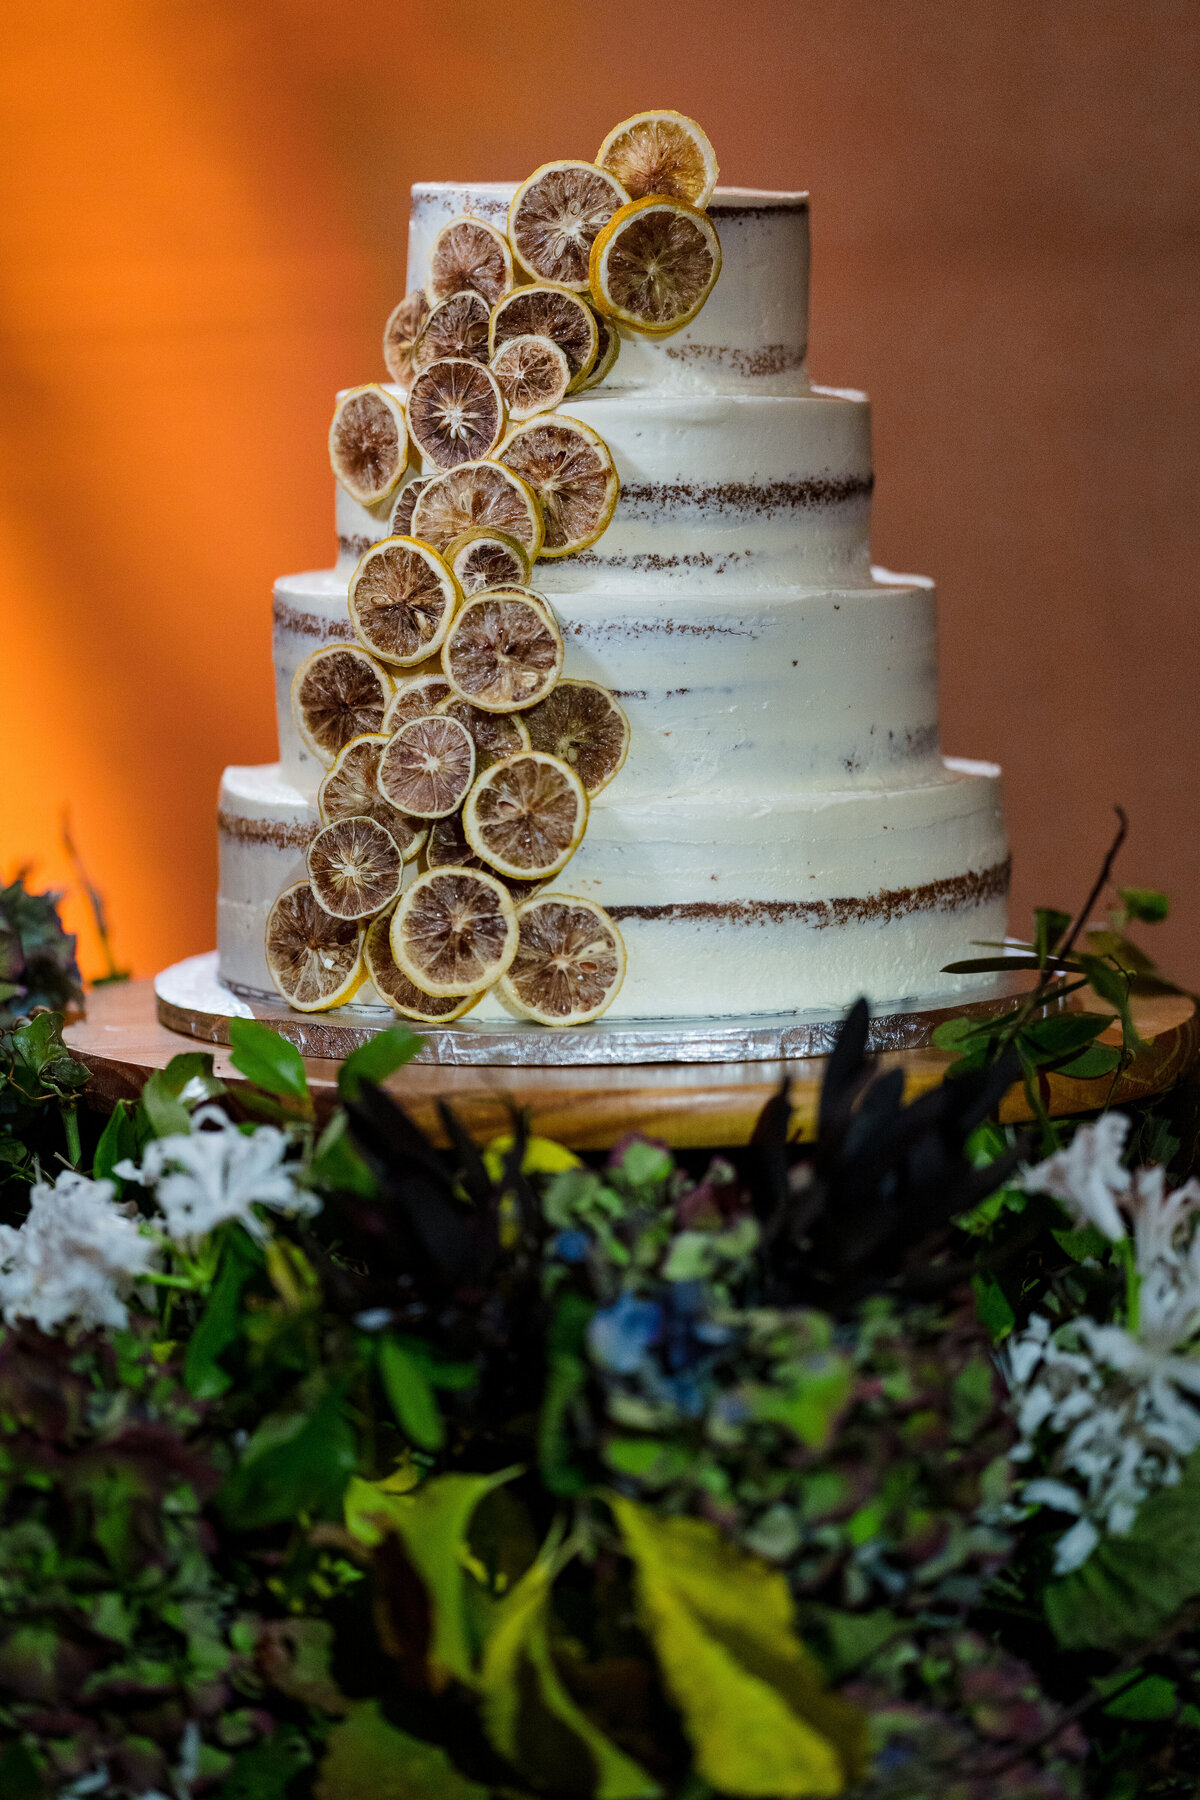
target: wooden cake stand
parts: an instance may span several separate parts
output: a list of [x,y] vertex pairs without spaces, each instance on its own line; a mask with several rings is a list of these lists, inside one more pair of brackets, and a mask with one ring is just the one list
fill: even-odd
[[[635,1066],[538,1067],[410,1065],[398,1071],[386,1085],[432,1139],[444,1141],[435,1102],[446,1100],[478,1142],[509,1129],[509,1104],[528,1109],[532,1130],[579,1150],[606,1149],[625,1132],[639,1131],[679,1148],[737,1146],[747,1143],[759,1113],[785,1076],[790,1080],[797,1137],[811,1137],[825,1058],[806,1056],[770,1061],[639,1064]],[[66,1028],[69,1049],[93,1071],[93,1093],[101,1106],[136,1097],[150,1073],[184,1050],[212,1049],[216,1074],[236,1089],[247,1085],[230,1063],[228,1048],[168,1029],[159,1019],[153,981],[141,981],[93,992],[85,1019]],[[1186,995],[1164,995],[1141,998],[1133,1006],[1137,1029],[1148,1045],[1114,1085],[1111,1077],[1086,1082],[1052,1074],[1048,1079],[1049,1112],[1060,1117],[1144,1100],[1168,1090],[1182,1078],[1200,1049],[1196,1002]],[[940,1082],[953,1057],[930,1047],[882,1051],[880,1067],[903,1067],[909,1101]],[[308,1076],[319,1110],[328,1113],[336,1098],[337,1061],[306,1056]],[[1030,1117],[1023,1090],[1014,1086],[1000,1108],[1003,1121],[1017,1123]],[[1116,1023],[1098,1041],[1120,1044]],[[1089,996],[1088,1010],[1109,1011],[1103,1002]]]

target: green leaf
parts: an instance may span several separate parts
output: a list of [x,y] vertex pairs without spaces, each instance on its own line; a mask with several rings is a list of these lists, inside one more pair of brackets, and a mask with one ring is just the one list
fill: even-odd
[[1018,1037],[1019,1050],[1037,1067],[1051,1067],[1078,1054],[1112,1023],[1109,1017],[1075,1012],[1062,1012],[1033,1022],[1022,1029]]
[[1119,1068],[1122,1060],[1122,1053],[1113,1047],[1093,1043],[1078,1056],[1066,1063],[1058,1066],[1057,1073],[1078,1079],[1087,1080],[1096,1079],[1112,1073]]
[[349,1716],[329,1731],[323,1760],[314,1787],[315,1800],[413,1800],[488,1800],[489,1791],[459,1773],[441,1746],[411,1737],[385,1721],[378,1702],[373,1700],[355,1706]]
[[340,1109],[334,1113],[319,1140],[306,1172],[307,1184],[322,1190],[351,1193],[370,1200],[377,1197],[377,1185],[367,1165],[350,1138],[348,1116]]
[[1036,908],[1035,913],[1035,929],[1034,938],[1035,952],[1039,966],[1044,966],[1046,959],[1061,943],[1071,925],[1071,915],[1054,908]]
[[445,1425],[427,1371],[427,1364],[392,1335],[379,1339],[377,1353],[380,1376],[396,1419],[404,1433],[416,1447],[431,1452],[439,1451],[445,1443]]
[[172,1087],[166,1070],[157,1070],[152,1072],[143,1087],[139,1107],[139,1125],[145,1124],[151,1137],[159,1138],[176,1135],[189,1135],[191,1130],[190,1114],[187,1107],[179,1097],[178,1090]]
[[750,1406],[755,1418],[780,1424],[811,1449],[825,1449],[831,1440],[837,1421],[851,1393],[854,1378],[849,1363],[834,1352],[811,1358],[811,1366],[801,1370],[786,1388],[762,1386],[754,1391]]
[[792,1601],[784,1575],[738,1549],[706,1520],[659,1516],[615,1494],[608,1499],[636,1571],[640,1617],[693,1746],[697,1773],[714,1787],[729,1794],[787,1797],[837,1794],[864,1769],[867,1724],[859,1711],[823,1688],[820,1670],[796,1633]]
[[1121,1719],[1146,1722],[1163,1720],[1174,1716],[1178,1703],[1178,1692],[1175,1684],[1164,1676],[1151,1673],[1118,1694],[1103,1710],[1108,1716]]
[[219,1505],[230,1525],[251,1531],[268,1525],[294,1522],[302,1512],[325,1519],[340,1511],[345,1487],[356,1466],[356,1442],[348,1420],[344,1385],[329,1388],[313,1409],[282,1411],[267,1417],[254,1433],[219,1495]]
[[306,1115],[311,1114],[312,1106],[303,1059],[296,1047],[278,1033],[256,1020],[235,1018],[230,1024],[231,1062],[250,1081],[267,1093],[300,1103]]
[[298,1773],[312,1762],[311,1752],[303,1736],[293,1727],[285,1725],[275,1730],[270,1738],[240,1751],[234,1758],[232,1767],[216,1792],[215,1800],[285,1800]]
[[560,1298],[553,1313],[547,1335],[547,1373],[538,1425],[538,1452],[541,1477],[550,1494],[566,1498],[581,1492],[588,1486],[588,1477],[575,1461],[572,1438],[566,1426],[571,1409],[587,1384],[586,1332],[595,1308],[592,1303],[577,1293],[567,1292]]
[[411,1060],[421,1048],[423,1039],[405,1026],[396,1024],[378,1033],[354,1050],[341,1065],[338,1075],[339,1094],[344,1101],[353,1102],[359,1098],[363,1081],[379,1086],[396,1070]]
[[204,1310],[188,1341],[183,1370],[184,1383],[190,1393],[201,1399],[217,1399],[231,1387],[232,1379],[220,1366],[219,1359],[238,1337],[241,1317],[241,1294],[247,1282],[263,1262],[263,1253],[243,1229],[236,1227],[225,1231],[216,1277]]
[[1089,1225],[1073,1229],[1052,1230],[1051,1235],[1068,1256],[1078,1263],[1099,1259],[1105,1256],[1111,1248],[1111,1242],[1096,1227]]
[[143,1146],[142,1136],[138,1129],[132,1109],[126,1100],[117,1100],[108,1118],[97,1145],[93,1161],[93,1177],[97,1179],[112,1179],[115,1164],[127,1158],[135,1162],[139,1160]]
[[[549,1640],[550,1596],[556,1566],[554,1556],[543,1553],[495,1609],[479,1675],[483,1722],[489,1738],[502,1757],[541,1787],[558,1792],[586,1792],[598,1800],[655,1800],[662,1790],[643,1768],[617,1748],[572,1700],[555,1669]],[[543,1722],[547,1714],[553,1726],[546,1730]]]
[[1131,982],[1129,976],[1105,959],[1097,956],[1086,955],[1080,958],[1081,967],[1095,993],[1112,1006],[1121,1022],[1124,1048],[1130,1054],[1145,1046],[1134,1025],[1131,1010]]
[[1169,900],[1167,895],[1159,890],[1132,887],[1118,889],[1119,896],[1130,920],[1150,924],[1164,921],[1169,915]]

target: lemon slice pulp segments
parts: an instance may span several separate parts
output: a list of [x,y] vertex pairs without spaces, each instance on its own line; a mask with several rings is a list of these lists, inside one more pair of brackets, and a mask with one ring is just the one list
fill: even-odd
[[504,402],[496,379],[484,365],[465,358],[447,358],[430,364],[415,376],[408,400],[409,435],[427,463],[441,471],[488,457],[502,438],[505,423]]
[[530,564],[522,545],[509,534],[481,527],[473,527],[452,541],[445,550],[445,558],[465,595],[511,582],[519,585],[529,581]]
[[382,999],[402,1016],[429,1023],[448,1023],[461,1016],[477,1003],[480,994],[437,997],[426,994],[416,987],[397,966],[391,951],[390,933],[393,908],[373,918],[368,926],[363,941],[363,959],[367,975]]
[[712,290],[721,270],[721,250],[717,233],[707,215],[683,201],[646,196],[618,212],[593,245],[591,265],[591,296],[598,309],[631,329],[657,337],[676,332],[697,316]]
[[492,765],[480,775],[467,798],[462,817],[463,831],[473,851],[493,870],[517,879],[543,880],[557,873],[567,862],[583,837],[588,815],[588,799],[578,776],[564,763],[546,753],[531,751],[517,754]]
[[562,347],[547,337],[525,335],[507,339],[500,346],[489,365],[500,387],[509,420],[521,421],[541,412],[553,410],[566,395],[572,378],[570,365]]
[[440,671],[433,674],[418,674],[399,681],[385,713],[380,732],[390,735],[410,720],[425,716],[435,711],[440,703],[452,695],[453,689]]
[[492,985],[506,971],[515,953],[518,935],[513,901],[504,885],[487,871],[452,867],[428,870],[412,883],[393,913],[390,940],[393,956],[400,970],[422,991],[438,996],[477,993]]
[[509,207],[508,236],[516,260],[533,280],[553,281],[578,291],[587,291],[589,250],[598,232],[631,196],[611,173],[585,162],[567,160],[544,164],[519,186]]
[[530,736],[519,713],[486,711],[453,694],[438,705],[438,713],[455,719],[470,733],[475,745],[477,773],[495,761],[531,747]]
[[380,384],[369,384],[349,390],[338,401],[329,432],[330,461],[336,478],[351,497],[364,506],[376,505],[386,499],[399,483],[407,464],[408,438],[404,410],[399,401]]
[[616,363],[620,346],[620,334],[615,322],[601,313],[594,311],[598,333],[598,350],[596,360],[590,372],[577,384],[580,391],[593,389],[605,381]]
[[506,237],[494,227],[469,215],[463,215],[450,221],[437,232],[430,254],[430,274],[427,290],[430,301],[435,303],[457,292],[470,289],[480,294],[490,308],[513,286],[513,268],[511,251]]
[[523,716],[529,732],[531,747],[552,754],[577,772],[590,799],[609,784],[625,762],[630,740],[629,720],[609,690],[593,682],[563,678],[548,697]]
[[559,345],[567,357],[573,386],[585,380],[595,362],[598,349],[598,333],[593,308],[577,293],[562,286],[543,282],[515,290],[498,303],[491,315],[489,350],[492,360],[504,343],[518,336],[542,336]]
[[317,904],[336,919],[351,920],[368,918],[395,899],[401,888],[403,863],[400,849],[387,829],[372,818],[362,816],[341,819],[320,829],[308,847],[307,862],[309,879]]
[[558,894],[544,894],[517,905],[519,940],[516,954],[500,984],[500,995],[516,1010],[539,1023],[560,1027],[584,1023],[603,1015],[619,991],[625,974],[625,948],[619,931],[604,909],[589,900]]
[[597,154],[596,163],[620,181],[632,200],[653,194],[681,199],[700,209],[708,204],[720,174],[711,143],[700,126],[686,115],[670,110],[642,112],[621,122],[608,133]]
[[395,841],[404,861],[414,860],[426,842],[427,829],[407,817],[382,798],[377,785],[379,759],[389,737],[381,732],[352,739],[343,749],[323,778],[318,789],[318,811],[322,826],[350,817],[368,817],[383,825]]
[[335,919],[319,905],[307,880],[283,889],[271,907],[265,930],[265,957],[272,980],[283,998],[297,1010],[312,1013],[348,1003],[365,978],[362,956],[363,927],[358,922]]
[[555,622],[541,606],[519,595],[486,592],[467,601],[456,619],[443,647],[442,667],[456,694],[485,711],[503,713],[534,705],[553,689],[561,671],[564,653],[562,636]]
[[603,439],[590,427],[564,414],[544,415],[513,427],[497,454],[500,461],[527,482],[537,496],[542,510],[545,538],[541,554],[548,558],[564,557],[595,543],[612,519],[621,487],[613,459]]
[[401,726],[380,754],[378,784],[381,795],[408,816],[430,820],[448,815],[461,805],[476,774],[475,742],[466,727],[458,720],[436,714],[415,719]]
[[413,376],[413,346],[430,308],[424,290],[416,289],[409,292],[391,312],[385,326],[383,340],[383,356],[385,365],[392,380],[406,391]]
[[414,373],[418,373],[437,360],[454,357],[484,362],[488,361],[488,345],[490,314],[489,303],[475,291],[464,291],[452,295],[435,306],[427,318],[413,346],[412,363]]
[[381,661],[399,667],[411,666],[434,654],[441,646],[462,595],[451,571],[435,550],[411,537],[384,539],[366,551],[351,577],[348,592],[349,617],[357,638]]
[[412,535],[412,520],[414,507],[420,494],[428,483],[428,477],[412,477],[401,485],[394,503],[389,523],[389,535],[395,537]]
[[291,696],[293,716],[301,740],[312,754],[327,767],[354,737],[379,732],[393,691],[391,679],[379,662],[360,646],[336,644],[319,647],[300,664],[292,681]]
[[542,548],[544,529],[540,507],[530,485],[494,459],[462,464],[445,474],[431,478],[417,500],[412,516],[412,535],[443,551],[466,530],[476,527],[497,529],[518,540],[532,564]]

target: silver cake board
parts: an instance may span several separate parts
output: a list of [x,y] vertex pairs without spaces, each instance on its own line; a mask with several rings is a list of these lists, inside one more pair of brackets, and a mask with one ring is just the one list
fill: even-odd
[[[424,1042],[414,1061],[445,1066],[565,1067],[764,1062],[827,1055],[832,1049],[846,1008],[738,1018],[598,1022],[559,1030],[530,1022],[462,1020],[443,1026],[410,1023]],[[247,990],[236,992],[218,981],[216,951],[177,963],[157,976],[155,986],[158,1020],[168,1029],[211,1044],[229,1044],[231,1020],[251,1017],[271,1026],[308,1057],[340,1060],[396,1020],[391,1010],[382,1006],[343,1006],[328,1013],[304,1014],[291,1009],[280,997]],[[874,1053],[926,1047],[938,1023],[965,1014],[987,1017],[1009,1009],[1030,984],[1021,974],[962,980],[958,992],[901,998],[872,1009],[867,1045]]]

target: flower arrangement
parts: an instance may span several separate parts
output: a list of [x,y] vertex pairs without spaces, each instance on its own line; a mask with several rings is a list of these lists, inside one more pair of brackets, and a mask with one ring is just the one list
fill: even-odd
[[826,1074],[815,1143],[795,1144],[782,1092],[745,1151],[704,1161],[634,1136],[589,1163],[525,1130],[477,1147],[443,1107],[445,1149],[425,1139],[382,1085],[417,1045],[398,1025],[342,1065],[338,1108],[320,1123],[296,1049],[254,1021],[234,1022],[234,1061],[250,1086],[227,1092],[200,1053],[182,1055],[94,1132],[54,1013],[17,1022],[0,1043],[21,1078],[24,1113],[0,1116],[6,1222],[0,1237],[0,1795],[448,1800],[846,1795],[863,1800],[1192,1794],[1200,1777],[1200,1184],[1186,1178],[1188,1107],[1111,1114],[1025,1139],[988,1121],[1022,1061],[1004,1020],[956,1077],[906,1107],[900,1077],[871,1065],[862,1005],[849,1014]]

